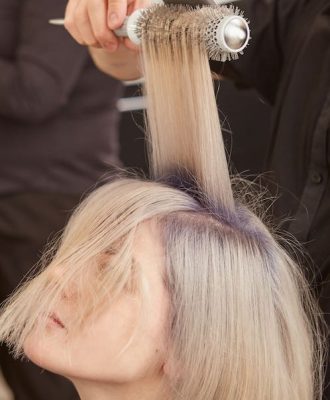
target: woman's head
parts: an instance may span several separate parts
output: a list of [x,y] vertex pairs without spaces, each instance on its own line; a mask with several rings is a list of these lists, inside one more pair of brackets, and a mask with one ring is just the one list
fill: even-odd
[[30,359],[43,367],[73,379],[123,383],[149,379],[164,383],[185,399],[248,399],[258,391],[272,399],[287,399],[295,377],[300,382],[295,389],[297,398],[313,385],[308,371],[298,370],[313,364],[311,324],[302,305],[298,287],[303,281],[296,267],[274,240],[262,223],[244,207],[238,204],[231,217],[219,210],[213,212],[189,194],[165,184],[131,179],[120,179],[100,188],[90,195],[75,212],[64,232],[56,254],[49,266],[23,289],[2,317],[1,333],[20,351],[20,345]]
[[[48,315],[44,326],[35,326],[24,342],[24,352],[33,362],[56,373],[78,380],[121,383],[157,379],[161,377],[167,349],[168,295],[163,284],[164,268],[164,257],[157,227],[151,220],[140,224],[136,229],[131,248],[127,257],[130,261],[125,272],[127,279],[121,291],[114,298],[110,290],[107,294],[103,289],[102,297],[90,292],[84,287],[78,289],[75,285],[75,281],[81,278],[80,273],[88,275],[91,285],[104,268],[111,268],[113,254],[105,250],[96,256],[94,264],[86,265],[86,270],[79,273],[72,282],[64,287]],[[45,272],[49,281],[65,280],[66,274],[65,268],[71,268],[73,261],[69,257],[67,266],[57,265],[51,266]],[[83,297],[85,302],[95,301],[99,302],[99,307],[90,312],[80,316],[81,322],[77,328],[77,313],[82,312],[79,302]],[[143,286],[143,302],[141,295],[141,290],[138,286],[139,277]]]
[[64,232],[53,258],[40,274],[25,285],[12,301],[12,305],[3,316],[2,331],[7,330],[7,338],[18,355],[23,350],[32,360],[46,368],[70,377],[85,373],[91,379],[97,379],[97,374],[104,374],[103,378],[119,377],[122,370],[127,376],[142,373],[143,365],[139,366],[139,355],[146,362],[148,358],[145,343],[150,343],[150,351],[155,351],[154,357],[159,358],[164,354],[165,343],[161,339],[167,337],[167,310],[168,298],[164,284],[164,254],[157,219],[170,212],[191,210],[197,207],[196,202],[184,193],[161,184],[131,179],[120,179],[98,189],[76,210]]

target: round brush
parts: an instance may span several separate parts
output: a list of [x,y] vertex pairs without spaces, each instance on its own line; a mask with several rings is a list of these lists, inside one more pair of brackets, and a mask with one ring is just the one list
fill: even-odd
[[[192,7],[188,5],[179,4],[175,5],[164,5],[160,3],[147,8],[138,9],[129,16],[125,18],[123,26],[113,32],[119,37],[127,37],[135,44],[140,45],[144,31],[152,29],[160,34],[166,35],[170,34],[172,23],[180,14],[187,13],[192,25],[197,26],[199,40],[203,42],[210,59],[220,61],[224,61],[238,58],[238,56],[248,44],[250,37],[250,31],[248,23],[243,17],[239,9],[232,6],[212,5]],[[50,23],[59,25],[64,23],[64,20],[49,20]]]

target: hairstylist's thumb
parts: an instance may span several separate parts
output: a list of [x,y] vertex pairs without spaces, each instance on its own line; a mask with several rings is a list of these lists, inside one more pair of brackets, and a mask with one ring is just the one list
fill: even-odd
[[108,27],[112,30],[119,28],[122,25],[127,12],[127,8],[128,2],[127,0],[108,0],[108,11],[107,15],[108,23]]

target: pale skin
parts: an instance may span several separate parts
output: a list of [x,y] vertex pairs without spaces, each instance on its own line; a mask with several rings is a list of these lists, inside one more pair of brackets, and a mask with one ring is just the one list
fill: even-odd
[[139,60],[139,48],[132,43],[128,38],[119,38],[114,34],[114,30],[120,27],[123,23],[125,17],[137,9],[146,7],[150,4],[150,0],[69,0],[65,15],[65,27],[75,40],[82,45],[88,46],[91,55],[97,67],[104,72],[120,80],[133,80],[141,78],[142,75]]
[[[128,291],[123,293],[116,301],[107,300],[102,312],[88,318],[78,332],[73,329],[72,321],[77,309],[76,297],[72,288],[67,289],[53,311],[55,317],[50,317],[45,328],[35,329],[24,342],[24,352],[30,360],[43,368],[68,378],[74,383],[82,400],[168,400],[169,398],[164,380],[167,375],[168,365],[168,342],[167,344],[169,298],[163,281],[163,249],[158,238],[158,228],[148,221],[137,228],[133,251],[134,262],[143,275],[146,298],[141,305],[141,294]],[[60,267],[49,271],[50,279],[61,279],[62,273]]]

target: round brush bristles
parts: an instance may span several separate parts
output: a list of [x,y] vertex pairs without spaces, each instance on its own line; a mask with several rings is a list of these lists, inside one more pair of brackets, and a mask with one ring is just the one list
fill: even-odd
[[[217,30],[222,20],[229,16],[237,16],[241,17],[241,12],[232,6],[228,7],[224,6],[202,6],[197,8],[186,5],[156,5],[147,9],[143,10],[136,26],[136,33],[138,37],[152,41],[156,43],[162,43],[167,42],[172,48],[181,36],[189,39],[188,43],[192,46],[199,46],[205,49],[210,59],[220,61],[224,61],[238,58],[238,53],[225,50],[220,46],[217,40]],[[240,50],[239,54],[243,53]]]

